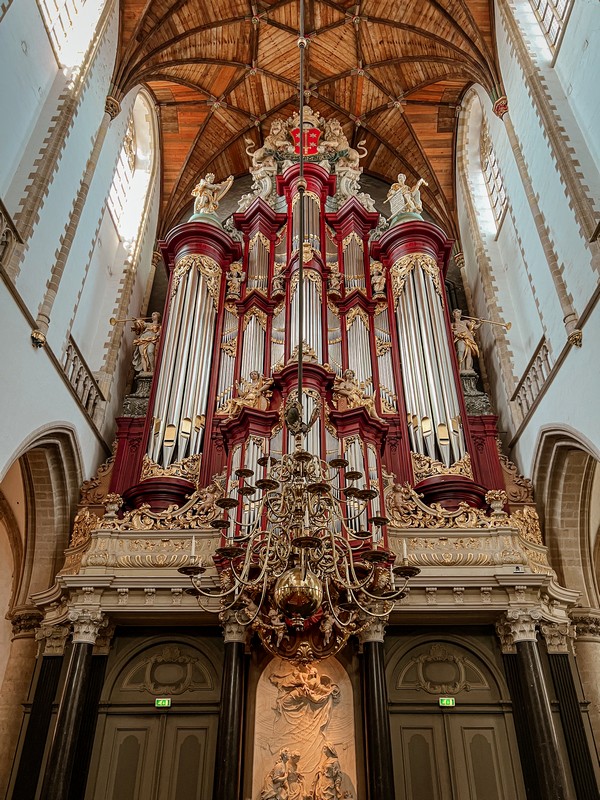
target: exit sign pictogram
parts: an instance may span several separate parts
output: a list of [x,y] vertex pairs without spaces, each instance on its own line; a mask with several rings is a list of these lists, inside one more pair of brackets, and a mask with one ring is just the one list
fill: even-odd
[[455,706],[455,698],[453,697],[439,697],[439,705],[443,707],[451,707]]

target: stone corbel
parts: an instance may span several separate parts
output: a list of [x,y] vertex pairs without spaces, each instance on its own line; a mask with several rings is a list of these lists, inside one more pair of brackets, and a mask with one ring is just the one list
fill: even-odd
[[569,622],[560,622],[562,623],[544,621],[540,626],[540,630],[545,640],[548,653],[552,654],[563,653],[570,653],[572,643],[575,633],[572,626]]
[[10,618],[12,629],[12,639],[30,638],[34,637],[42,619],[42,613],[38,610],[34,608],[32,609],[21,609],[13,612]]
[[570,614],[575,630],[576,637],[578,641],[589,641],[600,642],[600,610],[592,609],[574,609]]
[[35,634],[35,638],[38,643],[38,655],[60,657],[64,655],[64,651],[67,638],[69,634],[69,627],[66,625],[51,625],[43,622],[37,629]]
[[536,641],[537,637],[537,627],[541,619],[542,615],[541,611],[536,608],[509,608],[503,617],[496,624],[496,631],[500,641],[502,652],[506,654],[516,653],[516,644],[520,641]]

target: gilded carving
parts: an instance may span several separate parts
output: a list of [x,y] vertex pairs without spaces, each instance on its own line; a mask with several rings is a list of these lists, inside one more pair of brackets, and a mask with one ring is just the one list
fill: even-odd
[[74,549],[87,542],[91,537],[91,532],[95,529],[101,526],[100,518],[86,507],[79,509],[75,518],[69,546]]
[[182,279],[186,276],[190,269],[195,268],[207,279],[207,287],[213,301],[214,306],[216,311],[219,298],[221,275],[221,269],[218,263],[209,256],[194,254],[184,256],[176,263],[173,274],[171,293],[171,299],[176,294]]
[[441,462],[420,453],[412,452],[411,457],[415,481],[418,482],[430,476],[444,474],[456,474],[471,478],[473,475],[470,457],[468,453],[448,467]]
[[334,380],[333,389],[333,399],[336,404],[337,411],[342,411],[364,407],[369,415],[375,419],[380,419],[375,407],[374,397],[366,394],[365,390],[366,386],[365,382],[359,382],[355,377],[354,371],[350,369],[346,369],[341,376],[336,376]]
[[[175,462],[164,468],[155,462],[145,453],[142,463],[141,481],[156,477],[165,477],[165,476],[182,478],[196,484],[198,479],[201,461],[201,455],[197,454],[187,457],[179,461]],[[205,420],[204,415],[201,418],[201,426],[203,427]]]
[[543,545],[543,539],[541,531],[539,517],[535,508],[531,506],[523,506],[512,513],[510,517],[511,521],[519,530],[520,536],[527,541],[539,545]]
[[105,497],[108,492],[115,457],[111,455],[98,469],[94,477],[84,482],[81,487],[79,505],[83,506],[98,505],[102,505]]
[[533,485],[531,480],[520,474],[516,465],[506,456],[501,451],[501,442],[497,440],[498,453],[505,483],[508,500],[511,503],[533,503],[534,498],[533,493]]
[[390,272],[392,283],[392,290],[395,308],[397,308],[399,298],[402,294],[407,280],[412,271],[417,267],[423,270],[432,280],[436,292],[442,299],[443,295],[439,270],[437,263],[433,257],[423,253],[411,253],[400,258],[392,265]]
[[348,312],[346,316],[346,329],[349,330],[356,319],[358,317],[368,331],[370,328],[370,323],[369,316],[365,310],[359,306],[353,306]]

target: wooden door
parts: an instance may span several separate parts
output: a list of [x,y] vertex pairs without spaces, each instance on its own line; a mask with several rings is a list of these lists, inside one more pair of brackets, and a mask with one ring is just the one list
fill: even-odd
[[110,716],[106,723],[99,759],[99,767],[93,793],[87,795],[95,800],[210,800],[212,785],[214,750],[217,722],[216,715],[174,715],[162,714],[158,717],[126,715]]

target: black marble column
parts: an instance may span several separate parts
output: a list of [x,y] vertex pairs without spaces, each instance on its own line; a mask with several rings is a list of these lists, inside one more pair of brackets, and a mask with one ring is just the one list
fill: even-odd
[[597,800],[600,795],[599,787],[597,782],[589,744],[585,729],[581,708],[577,694],[569,657],[568,653],[555,653],[548,656],[549,663],[555,690],[559,705],[559,712],[565,736],[565,740],[571,766],[571,770],[578,800]]
[[245,631],[237,636],[228,634],[226,625],[225,643],[224,648],[225,654],[221,694],[221,702],[215,764],[215,778],[213,790],[213,800],[238,800],[241,782],[242,741],[245,689],[245,679],[244,658],[245,644],[243,640]]
[[52,708],[58,686],[63,660],[62,655],[42,656],[33,699],[28,721],[18,767],[11,796],[15,800],[34,800],[38,782],[52,714]]
[[91,669],[93,644],[89,642],[75,642],[72,648],[66,677],[59,705],[56,723],[45,772],[40,800],[68,800],[69,787],[74,764],[79,732],[83,716],[86,692]]
[[536,763],[540,796],[540,800],[570,800],[568,785],[563,759],[563,755],[559,747],[539,654],[537,642],[532,640],[516,642],[518,662],[525,710],[529,725]]
[[384,643],[378,640],[363,640],[363,653],[361,658],[363,693],[363,710],[367,756],[366,762],[369,790],[369,800],[390,800],[395,797],[393,765],[387,691],[385,677]]

